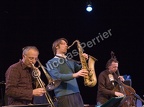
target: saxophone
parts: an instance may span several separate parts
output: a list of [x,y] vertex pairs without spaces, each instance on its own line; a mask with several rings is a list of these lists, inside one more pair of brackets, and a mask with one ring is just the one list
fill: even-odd
[[97,59],[89,55],[88,64],[87,63],[86,59],[82,56],[83,52],[83,49],[81,45],[79,40],[75,40],[72,44],[72,45],[69,46],[68,49],[76,43],[77,43],[77,47],[79,52],[80,61],[82,66],[82,69],[85,69],[89,71],[88,76],[85,76],[84,79],[84,85],[90,87],[94,87],[97,83],[97,79],[94,66],[95,62]]

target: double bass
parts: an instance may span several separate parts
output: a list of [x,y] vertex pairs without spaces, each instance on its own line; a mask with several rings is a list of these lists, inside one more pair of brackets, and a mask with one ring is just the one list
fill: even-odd
[[[132,87],[125,84],[119,79],[118,79],[117,83],[118,83],[114,89],[114,91],[118,91],[124,94],[124,98],[123,99],[120,103],[118,107],[135,107],[136,103],[136,99],[135,94],[136,93],[134,89]],[[117,75],[120,76],[119,70],[117,70]]]
[[[124,94],[124,97],[120,103],[118,107],[135,107],[136,103],[135,105],[136,99],[135,94],[136,94],[135,90],[130,86],[129,86],[125,84],[119,79],[118,78],[117,83],[116,87],[112,90],[120,92]],[[115,57],[114,52],[111,52],[111,58],[112,58],[116,59],[116,55]],[[117,70],[117,74],[119,78],[120,75],[119,70]]]

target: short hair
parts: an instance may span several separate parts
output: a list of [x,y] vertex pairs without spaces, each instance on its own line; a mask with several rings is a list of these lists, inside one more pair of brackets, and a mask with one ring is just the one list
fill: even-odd
[[33,49],[37,51],[39,55],[39,51],[37,47],[33,46],[24,46],[26,47],[22,48],[22,54],[24,55],[31,49]]
[[52,49],[55,56],[56,54],[56,47],[60,45],[61,41],[64,40],[68,45],[68,43],[67,39],[63,38],[60,38],[56,40],[53,42]]
[[106,68],[109,68],[107,67],[111,66],[112,62],[119,63],[117,59],[116,58],[112,58],[108,60],[106,64]]

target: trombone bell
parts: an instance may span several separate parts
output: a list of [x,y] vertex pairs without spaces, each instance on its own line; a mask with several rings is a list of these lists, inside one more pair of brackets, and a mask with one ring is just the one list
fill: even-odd
[[53,90],[59,86],[61,82],[61,80],[53,80],[53,81],[49,83],[46,87],[47,90],[49,91]]

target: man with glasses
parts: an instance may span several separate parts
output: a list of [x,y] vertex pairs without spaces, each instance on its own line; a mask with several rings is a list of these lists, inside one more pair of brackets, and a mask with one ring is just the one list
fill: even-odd
[[32,64],[35,64],[37,60],[39,53],[38,49],[34,46],[28,46],[24,48],[23,47],[22,58],[19,62],[18,62],[10,66],[7,70],[5,75],[6,77],[6,87],[5,91],[6,95],[8,98],[8,105],[26,105],[31,104],[34,96],[41,96],[45,93],[45,89],[43,88],[38,88],[34,89],[34,75],[32,75],[33,73]]

